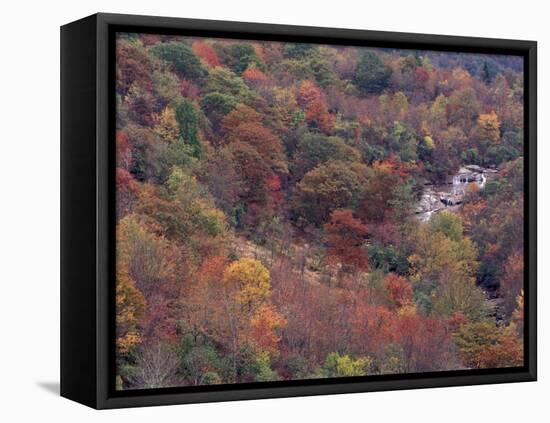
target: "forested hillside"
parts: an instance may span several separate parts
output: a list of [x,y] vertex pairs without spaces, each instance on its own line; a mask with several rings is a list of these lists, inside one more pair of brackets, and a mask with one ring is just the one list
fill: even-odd
[[[523,67],[521,58],[499,56],[150,35],[119,34],[117,40],[116,96],[117,104],[116,156],[117,218],[116,308],[117,389],[127,389],[521,366],[523,360]],[[424,222],[415,213],[426,186],[446,185],[465,164],[493,170],[484,184],[466,181],[460,204],[435,212]]]

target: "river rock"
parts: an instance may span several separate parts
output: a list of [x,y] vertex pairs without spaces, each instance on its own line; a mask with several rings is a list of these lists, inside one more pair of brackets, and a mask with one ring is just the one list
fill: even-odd
[[486,182],[488,177],[492,178],[498,171],[494,169],[487,169],[477,165],[463,165],[458,171],[446,184],[432,185],[426,184],[421,197],[415,209],[415,213],[421,221],[428,221],[433,213],[443,210],[455,211],[459,209],[467,190],[468,185],[475,182],[479,188],[483,188]]

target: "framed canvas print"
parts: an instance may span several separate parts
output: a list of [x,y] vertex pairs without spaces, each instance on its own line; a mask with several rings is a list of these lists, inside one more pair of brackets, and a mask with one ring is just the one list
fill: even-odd
[[61,242],[61,395],[96,408],[106,408],[526,381],[536,381],[536,42],[104,14],[97,14],[61,27]]

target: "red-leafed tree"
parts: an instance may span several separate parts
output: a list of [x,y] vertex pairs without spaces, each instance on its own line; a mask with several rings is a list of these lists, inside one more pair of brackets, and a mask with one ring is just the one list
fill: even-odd
[[192,82],[188,80],[184,79],[183,79],[180,84],[180,92],[182,96],[187,98],[191,100],[198,100],[200,96],[200,91],[198,87]]
[[408,213],[406,210],[401,210],[408,204],[399,201],[399,188],[406,184],[409,177],[409,169],[402,164],[397,162],[394,157],[391,157],[381,162],[375,162],[372,167],[372,172],[364,188],[363,195],[363,199],[360,204],[358,213],[361,218],[368,222],[373,222],[380,223]]
[[271,167],[274,172],[285,173],[288,171],[283,148],[283,144],[280,138],[274,134],[268,129],[259,123],[247,121],[240,124],[232,129],[228,137],[229,143],[239,142],[252,146],[262,157],[267,165]]
[[126,169],[120,168],[116,168],[116,203],[117,217],[121,218],[131,210],[132,204],[137,198],[140,188],[138,183]]
[[504,310],[507,316],[510,317],[515,309],[516,308],[517,298],[524,286],[524,260],[523,255],[517,252],[514,252],[506,259],[504,272],[500,282],[500,291],[504,300]]
[[363,300],[358,302],[350,319],[354,346],[357,350],[367,354],[382,350],[386,344],[391,342],[390,338],[392,322],[397,316],[386,307],[379,305],[375,305]]
[[268,190],[270,199],[272,203],[272,208],[275,208],[281,204],[284,198],[284,193],[282,190],[281,178],[277,174],[273,174],[268,176],[265,182],[267,190]]
[[125,131],[118,131],[116,135],[116,153],[117,167],[127,170],[129,170],[131,164],[132,156],[131,147],[128,135]]
[[117,43],[117,53],[116,57],[117,61],[116,71],[117,83],[117,91],[126,94],[134,82],[147,91],[152,89],[152,76],[154,69],[153,61],[151,57],[143,46],[120,39]]
[[262,115],[252,108],[248,106],[243,104],[239,104],[230,112],[223,118],[221,124],[221,128],[224,133],[228,135],[232,134],[240,124],[245,123],[252,123],[261,124],[262,120]]
[[359,219],[355,218],[350,210],[341,209],[332,212],[330,218],[330,222],[324,225],[324,236],[323,240],[328,249],[328,258],[329,262],[340,262],[353,268],[358,269],[366,269],[368,266],[368,255],[365,246],[365,239],[368,233],[368,228]]
[[408,372],[425,371],[434,370],[446,366],[449,368],[457,367],[458,363],[451,362],[453,349],[451,337],[449,332],[439,319],[428,317],[415,313],[414,310],[407,310],[393,319],[391,326],[388,330],[389,335],[388,340],[390,343],[399,345],[403,355],[404,366],[404,370]]
[[414,72],[414,80],[417,87],[420,88],[424,87],[428,80],[430,75],[428,71],[423,67],[417,67]]

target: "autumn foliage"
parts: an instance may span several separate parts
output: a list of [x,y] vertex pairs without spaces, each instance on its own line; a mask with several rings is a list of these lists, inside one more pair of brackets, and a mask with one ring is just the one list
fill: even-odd
[[211,67],[215,67],[220,65],[220,62],[216,53],[214,49],[204,41],[195,41],[192,46],[193,52],[206,64]]
[[329,114],[327,104],[322,92],[312,81],[306,81],[300,86],[297,98],[300,105],[304,108],[305,118],[308,123],[319,128],[326,133],[330,132],[334,124],[334,116]]
[[251,84],[260,84],[264,83],[268,81],[268,78],[261,70],[254,66],[250,67],[249,67],[243,72],[242,76],[247,83]]
[[[116,44],[116,262],[116,389],[129,389],[356,376],[521,366],[523,362],[524,287],[523,70],[520,58],[487,55],[159,35],[118,33]],[[465,165],[485,167],[489,176],[483,184],[468,184],[459,205],[444,207],[423,221],[416,215],[425,190],[452,189],[452,177]]]
[[324,242],[327,246],[327,252],[329,261],[351,266],[359,269],[368,267],[368,258],[365,246],[365,241],[368,231],[367,227],[358,219],[354,218],[350,210],[335,210],[331,214],[329,223],[325,224],[324,229]]

